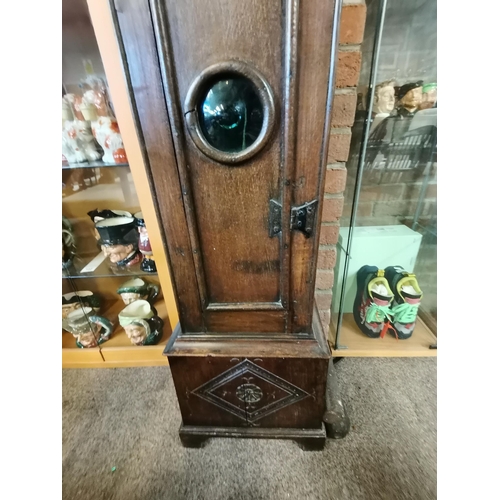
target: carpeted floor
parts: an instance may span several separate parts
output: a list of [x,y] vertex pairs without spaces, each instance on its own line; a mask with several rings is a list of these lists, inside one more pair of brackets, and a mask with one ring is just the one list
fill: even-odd
[[264,499],[384,499],[436,499],[436,358],[414,359],[345,358],[336,365],[343,398],[353,426],[350,433],[344,440],[329,440],[323,452],[304,452],[292,441],[212,439],[202,450],[182,448],[177,433],[181,420],[169,368],[137,368],[63,371],[63,498],[69,500],[87,499],[98,500],[211,499],[215,500]]

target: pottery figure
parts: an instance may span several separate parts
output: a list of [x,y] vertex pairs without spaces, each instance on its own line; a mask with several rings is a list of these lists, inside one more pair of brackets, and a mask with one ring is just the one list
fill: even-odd
[[158,343],[162,336],[164,322],[156,313],[155,309],[145,300],[136,300],[124,308],[119,315],[119,322],[125,331],[132,344],[137,345],[153,345]]
[[140,278],[135,278],[124,282],[117,290],[117,292],[121,297],[126,306],[127,305],[137,300],[146,300],[152,304],[159,294],[159,286],[148,282]]
[[113,325],[109,320],[101,316],[95,315],[92,307],[82,307],[69,313],[67,317],[67,326],[66,330],[72,334],[76,340],[76,345],[81,348],[88,348],[95,347],[109,339],[113,330]]

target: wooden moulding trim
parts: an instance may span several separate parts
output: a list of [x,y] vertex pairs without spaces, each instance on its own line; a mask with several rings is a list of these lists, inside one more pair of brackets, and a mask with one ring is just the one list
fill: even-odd
[[225,339],[203,340],[196,341],[185,339],[183,335],[174,344],[169,352],[163,351],[167,357],[183,357],[187,356],[200,357],[207,357],[274,358],[280,357],[295,358],[318,358],[328,360],[330,357],[330,352],[325,352],[315,340],[302,340],[298,343],[296,339],[278,341],[272,340],[265,342],[261,341],[257,344],[255,339]]
[[314,266],[313,264],[312,282],[309,288],[309,300],[314,301],[315,283],[320,234],[321,221],[319,215],[322,214],[327,162],[330,136],[331,124],[333,116],[333,107],[335,95],[335,84],[337,60],[337,54],[339,46],[340,27],[342,8],[342,0],[335,0],[335,5],[333,17],[332,35],[330,57],[329,76],[326,109],[326,113],[324,125],[319,168],[319,179],[317,197],[318,202],[317,211],[316,228],[313,240],[313,247],[312,251]]
[[[212,65],[200,73],[192,83],[187,93],[184,105],[184,114],[188,130],[191,138],[197,147],[208,157],[218,162],[229,164],[239,163],[249,159],[260,151],[265,145],[271,136],[275,123],[275,104],[272,89],[261,73],[247,64],[239,61],[227,61]],[[250,146],[242,151],[233,153],[224,152],[216,149],[207,141],[201,129],[197,108],[200,98],[210,84],[217,76],[228,75],[242,76],[251,81],[255,88],[262,104],[264,113],[262,128],[258,137]]]
[[282,167],[281,176],[283,180],[282,191],[282,210],[281,257],[280,262],[281,279],[280,288],[282,305],[288,309],[287,320],[287,331],[290,331],[293,317],[290,294],[291,268],[291,241],[290,218],[292,199],[292,190],[296,175],[295,168],[296,163],[297,115],[298,109],[297,104],[298,62],[299,26],[299,0],[286,0],[286,9],[283,59],[283,73],[284,91],[282,115],[283,128]]
[[248,334],[228,333],[224,335],[220,334],[215,335],[195,333],[173,334],[163,353],[167,356],[207,356],[222,357],[226,356],[245,357],[307,357],[326,359],[330,358],[331,352],[327,344],[321,325],[317,308],[314,308],[313,319],[313,336],[306,334],[285,335],[273,334]]
[[189,436],[205,438],[218,437],[256,438],[271,439],[317,439],[324,440],[327,435],[323,424],[321,428],[313,428],[309,429],[305,428],[268,428],[236,427],[220,427],[198,426],[190,426],[182,425],[179,431],[181,436]]
[[[337,54],[339,46],[340,27],[342,8],[342,0],[335,0],[335,4],[333,16],[332,36],[331,43],[329,73],[326,108],[326,113],[324,125],[319,166],[319,176],[318,189],[316,199],[318,200],[316,224],[313,241],[312,256],[313,265],[311,268],[310,286],[308,292],[308,300],[314,302],[314,308],[317,313],[316,304],[314,299],[317,263],[319,248],[321,222],[320,215],[322,214],[327,162],[330,136],[331,124],[333,116],[333,107],[335,95],[335,84],[337,60]],[[323,333],[321,325],[320,328]]]
[[188,332],[179,336],[182,340],[199,342],[200,341],[215,342],[213,341],[232,339],[240,341],[258,340],[262,342],[271,342],[275,341],[282,342],[294,342],[298,340],[310,340],[314,341],[314,337],[311,335],[306,333],[289,335],[291,334],[284,334],[281,332],[274,332],[272,333],[262,332],[238,333],[232,332],[202,333],[198,332]]
[[175,79],[176,72],[172,49],[169,25],[165,2],[158,0],[153,0],[149,3],[153,22],[152,25],[159,57],[159,64],[167,109],[169,118],[173,123],[174,127],[177,132],[172,134],[179,178],[181,185],[182,198],[188,230],[199,293],[202,309],[208,303],[206,281],[201,254],[198,231],[196,220],[194,203],[191,192],[191,182],[186,168],[184,128],[184,117],[180,115],[181,104]]
[[[329,134],[331,123],[333,105],[335,72],[335,61],[337,50],[341,0],[311,0],[301,5],[301,24],[299,50],[300,57],[298,98],[297,142],[307,141],[300,149],[296,150],[295,178],[317,179],[317,183],[307,182],[293,190],[293,203],[298,205],[314,200],[318,201],[313,238],[306,239],[301,233],[293,232],[291,240],[291,295],[294,296],[291,329],[295,332],[310,328],[311,320],[311,305],[315,288],[317,257],[321,220],[322,202],[324,187]],[[307,118],[311,112],[311,106],[317,117],[315,123],[308,123]],[[312,85],[316,94],[311,94],[307,88]],[[307,262],[307,270],[303,269],[303,262]]]
[[267,302],[257,303],[259,302],[254,303],[248,302],[250,303],[210,303],[207,308],[208,311],[253,311],[280,310],[284,310],[283,304],[280,302],[269,303]]

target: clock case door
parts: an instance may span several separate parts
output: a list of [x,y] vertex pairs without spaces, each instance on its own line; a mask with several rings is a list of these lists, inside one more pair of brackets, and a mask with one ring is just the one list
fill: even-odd
[[[262,337],[268,339],[313,339],[314,288],[324,176],[332,107],[337,20],[333,0],[238,1],[234,0],[115,0],[112,9],[135,114],[138,132],[141,137],[153,195],[164,233],[179,310],[181,336]],[[244,152],[226,152],[209,145],[207,128],[195,127],[203,118],[203,99],[214,85],[234,78],[252,83],[262,103],[264,130]]]

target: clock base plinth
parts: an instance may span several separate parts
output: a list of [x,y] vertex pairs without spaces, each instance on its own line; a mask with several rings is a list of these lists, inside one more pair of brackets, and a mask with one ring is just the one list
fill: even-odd
[[331,355],[319,321],[319,315],[314,310],[312,334],[301,338],[280,334],[261,336],[246,334],[223,335],[183,333],[178,328],[164,352],[168,358],[182,418],[180,437],[184,445],[190,447],[201,447],[208,438],[223,437],[289,439],[295,440],[303,449],[322,449],[325,443],[326,433],[323,418],[327,409],[326,400],[328,368]]
[[303,451],[322,451],[326,442],[326,432],[324,426],[319,429],[270,428],[240,427],[213,427],[181,425],[179,435],[183,446],[190,448],[202,448],[208,443],[209,439],[218,437],[227,438],[245,438],[268,439],[286,439],[295,441]]

